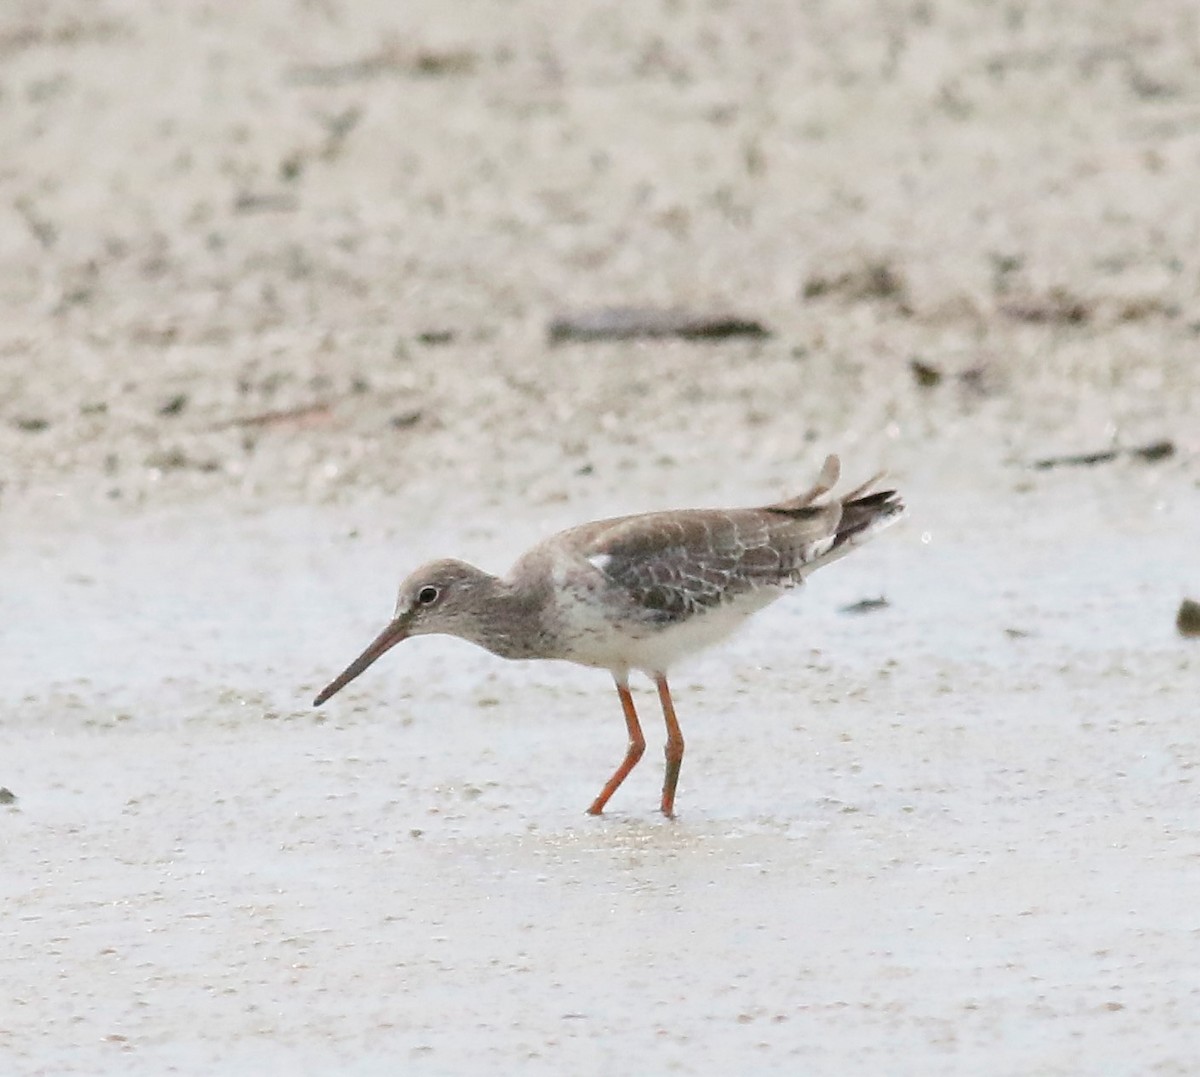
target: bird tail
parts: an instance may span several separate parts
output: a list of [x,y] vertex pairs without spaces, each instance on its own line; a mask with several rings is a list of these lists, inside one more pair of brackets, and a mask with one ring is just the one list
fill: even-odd
[[875,532],[888,525],[901,515],[906,507],[895,490],[885,490],[858,497],[851,495],[842,501],[842,512],[832,549],[837,551],[841,546],[852,547],[859,544]]
[[830,530],[832,539],[826,549],[805,566],[805,574],[844,555],[900,516],[906,508],[896,490],[869,491],[886,476],[882,471],[844,495],[824,501],[819,500],[834,489],[840,476],[840,462],[837,456],[830,454],[826,459],[814,485],[797,497],[769,506],[770,511],[798,517],[817,517],[831,513]]

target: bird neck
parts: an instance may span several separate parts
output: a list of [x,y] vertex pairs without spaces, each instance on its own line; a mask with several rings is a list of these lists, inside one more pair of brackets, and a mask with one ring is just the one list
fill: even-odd
[[481,573],[472,590],[471,615],[464,624],[456,626],[456,632],[499,657],[513,659],[537,657],[542,650],[538,643],[542,634],[540,597],[489,574]]

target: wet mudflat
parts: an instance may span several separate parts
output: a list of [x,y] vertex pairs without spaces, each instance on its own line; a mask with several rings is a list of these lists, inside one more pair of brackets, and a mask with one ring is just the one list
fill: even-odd
[[[1178,901],[1198,880],[1191,703],[1196,661],[1158,597],[1170,591],[1195,513],[1156,533],[1085,510],[1067,534],[1041,534],[1058,480],[1040,480],[1040,489],[1013,496],[1026,512],[989,502],[928,510],[770,609],[732,644],[685,667],[676,692],[689,744],[676,823],[655,814],[660,760],[651,751],[602,819],[582,812],[622,750],[622,725],[607,676],[558,664],[505,664],[456,641],[412,640],[321,715],[305,706],[314,686],[389,608],[376,573],[421,537],[337,539],[337,512],[282,513],[249,519],[164,517],[44,542],[37,558],[5,558],[25,627],[17,676],[4,686],[6,780],[19,798],[5,818],[11,917],[4,991],[23,1002],[8,1024],[19,1065],[82,1073],[108,1060],[128,1071],[283,1068],[385,1073],[400,1057],[434,1071],[472,1071],[518,1059],[536,1071],[616,1063],[632,1050],[659,1067],[876,1068],[898,1051],[936,1073],[985,1056],[993,1072],[1174,1064],[1189,1056],[1199,979],[1189,955],[1195,933]],[[837,612],[847,600],[886,588],[890,607],[866,617]],[[38,571],[64,574],[60,608],[34,599],[52,593]],[[916,478],[908,485],[918,506],[935,492]]]

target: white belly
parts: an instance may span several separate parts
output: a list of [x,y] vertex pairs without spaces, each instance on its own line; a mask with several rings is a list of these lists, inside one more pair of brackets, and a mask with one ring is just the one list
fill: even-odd
[[620,676],[632,668],[651,675],[664,674],[681,659],[726,639],[754,613],[776,600],[784,592],[778,588],[761,588],[736,599],[664,626],[657,626],[649,622],[615,621],[608,618],[604,609],[592,603],[568,600],[560,604],[558,611],[562,620],[564,648],[560,657],[580,664],[609,669]]

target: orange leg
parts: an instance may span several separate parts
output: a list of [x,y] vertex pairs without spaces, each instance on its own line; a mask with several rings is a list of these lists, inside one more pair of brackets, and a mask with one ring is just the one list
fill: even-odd
[[665,750],[666,765],[661,805],[661,812],[669,818],[674,818],[674,800],[685,747],[684,740],[678,723],[665,674],[655,677],[668,734]]
[[617,682],[617,690],[621,700],[629,737],[627,752],[622,762],[589,808],[588,813],[594,815],[601,814],[608,801],[643,755],[645,748],[645,741],[627,683]]

